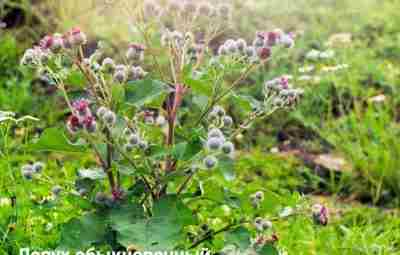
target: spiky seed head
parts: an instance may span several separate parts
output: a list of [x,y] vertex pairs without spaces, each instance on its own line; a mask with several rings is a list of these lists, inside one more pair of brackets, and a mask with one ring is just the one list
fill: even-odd
[[101,65],[102,70],[106,72],[110,72],[114,70],[115,68],[115,64],[113,59],[111,58],[105,58],[102,62],[102,67]]
[[247,42],[242,38],[241,38],[236,41],[236,45],[237,49],[241,52],[244,52],[247,47]]
[[218,106],[218,105],[214,107],[212,111],[218,114],[218,116],[219,116],[221,117],[225,115],[225,111],[223,107],[222,106]]
[[208,139],[215,137],[218,138],[223,138],[224,136],[221,130],[217,128],[212,128],[208,133]]
[[127,152],[129,152],[133,151],[134,147],[134,145],[130,143],[127,143],[127,145],[126,143],[124,147]]
[[233,121],[232,117],[226,115],[226,116],[223,117],[223,121],[224,127],[231,127],[233,125]]
[[113,77],[116,82],[123,83],[126,81],[127,77],[126,71],[124,70],[116,70],[113,76]]
[[107,125],[111,125],[110,126],[115,124],[116,122],[116,117],[115,113],[109,110],[103,115],[103,120]]
[[225,142],[222,146],[222,151],[226,154],[230,154],[234,152],[235,148],[234,149],[234,144],[231,142]]
[[264,199],[264,192],[262,191],[258,191],[254,194],[254,198],[260,201],[263,201]]
[[138,145],[139,144],[141,139],[140,138],[138,134],[131,134],[128,138],[128,143],[134,146]]
[[98,108],[97,112],[96,113],[97,117],[99,118],[103,118],[105,114],[106,114],[108,110],[107,108],[102,106],[103,107]]
[[45,164],[42,162],[36,162],[31,166],[33,167],[33,171],[36,173],[40,173],[45,168]]
[[78,46],[86,44],[87,40],[86,34],[81,31],[80,28],[74,28],[70,31],[69,42],[72,46]]
[[104,205],[107,201],[108,200],[108,196],[106,194],[102,192],[98,192],[97,194],[96,192],[95,198],[95,202],[100,205]]
[[223,143],[223,139],[220,138],[222,137],[210,137],[212,138],[208,139],[206,145],[209,150],[219,150],[221,147]]
[[54,186],[53,186],[51,190],[51,191],[54,196],[58,196],[61,192],[62,191],[62,187],[58,185]]
[[148,148],[148,142],[143,140],[140,140],[138,145],[140,149],[145,150]]

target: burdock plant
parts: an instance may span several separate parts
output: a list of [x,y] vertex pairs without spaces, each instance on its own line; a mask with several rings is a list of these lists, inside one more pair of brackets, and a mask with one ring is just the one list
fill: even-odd
[[[225,40],[218,48],[210,42],[223,31],[224,25],[232,15],[230,6],[205,4],[187,0],[183,1],[172,1],[163,7],[152,1],[134,8],[135,30],[142,37],[127,47],[127,51],[120,58],[107,55],[103,48],[99,48],[91,55],[86,54],[87,36],[77,27],[66,33],[46,36],[38,45],[26,51],[21,63],[36,69],[39,75],[44,75],[52,80],[64,97],[69,114],[65,124],[70,138],[77,143],[67,140],[62,130],[53,128],[45,131],[41,138],[31,147],[40,150],[56,150],[60,152],[76,152],[93,155],[94,161],[91,169],[81,169],[72,192],[55,188],[52,192],[59,197],[72,193],[91,203],[96,210],[88,210],[80,221],[85,222],[91,219],[93,225],[82,224],[82,228],[96,228],[96,234],[83,238],[62,235],[61,246],[78,248],[101,242],[117,243],[131,249],[133,244],[138,250],[170,250],[179,246],[193,249],[207,243],[220,233],[235,231],[239,228],[241,232],[232,232],[249,239],[249,249],[263,249],[250,244],[253,234],[270,225],[268,219],[264,220],[254,228],[253,219],[262,215],[268,217],[262,205],[267,199],[260,190],[249,200],[250,192],[242,201],[243,205],[237,206],[227,200],[235,196],[242,197],[241,192],[230,191],[227,182],[232,181],[232,174],[225,174],[234,170],[235,149],[234,138],[250,127],[256,121],[269,116],[277,110],[288,110],[295,106],[302,93],[301,89],[294,89],[286,77],[280,77],[263,85],[263,101],[236,93],[242,84],[249,83],[248,76],[266,65],[278,52],[294,47],[294,36],[279,30],[257,33],[254,40],[249,42],[241,38]],[[209,201],[206,206],[217,207],[222,203],[238,214],[230,218],[227,226],[202,232],[196,227],[209,220],[199,211],[199,204],[203,199]],[[245,120],[234,119],[223,107],[230,97],[249,106]],[[207,24],[203,30],[190,31],[196,22]],[[69,222],[63,229],[77,228],[75,222]],[[252,210],[243,214],[240,210],[245,204]],[[112,241],[103,238],[108,231],[114,236]],[[227,201],[220,201],[222,195],[217,192],[225,192]],[[99,218],[104,226],[98,226]],[[80,229],[76,231],[91,231]]]

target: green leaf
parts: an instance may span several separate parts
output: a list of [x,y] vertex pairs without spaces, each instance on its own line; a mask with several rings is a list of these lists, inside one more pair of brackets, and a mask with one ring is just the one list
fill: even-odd
[[106,221],[105,217],[94,213],[92,213],[85,215],[80,219],[74,218],[62,226],[60,245],[58,249],[65,250],[69,249],[78,250],[89,246],[96,242],[102,240],[106,233],[107,227]]
[[184,80],[184,84],[191,88],[195,93],[193,94],[199,94],[203,95],[210,96],[212,95],[213,91],[212,83],[204,80],[198,80],[191,78],[187,78]]
[[133,222],[135,223],[120,222],[116,222],[115,228],[118,233],[118,241],[125,246],[134,245],[142,250],[149,251],[166,251],[174,249],[185,237],[183,230],[184,227],[190,224],[195,224],[196,222],[190,209],[185,206],[177,196],[167,196],[155,203],[153,210],[153,217],[146,219],[140,219]]
[[261,108],[262,104],[253,97],[248,95],[238,94],[233,94],[232,100],[235,105],[246,111],[250,111],[256,108],[258,109]]
[[144,219],[144,211],[140,204],[127,204],[117,207],[113,208],[110,212],[110,221],[113,226],[131,224],[140,219]]
[[268,245],[264,245],[258,253],[258,254],[263,255],[279,255],[279,251],[272,245],[270,244],[266,244]]
[[234,160],[226,156],[223,156],[219,161],[218,165],[218,169],[220,170],[224,177],[226,181],[233,181],[236,177],[235,171]]
[[244,251],[248,249],[250,247],[251,243],[251,234],[246,228],[242,227],[239,227],[234,230],[229,232],[225,235],[225,241],[227,245],[235,245],[240,251]]
[[155,101],[168,93],[168,89],[166,84],[160,81],[155,80],[145,79],[146,80],[141,80],[128,83],[126,87],[125,98],[126,102],[131,105],[138,107],[151,103]]
[[48,128],[44,132],[36,143],[28,145],[28,149],[36,151],[43,151],[66,152],[83,152],[87,149],[82,145],[77,145],[70,142],[66,137],[62,130],[58,128]]
[[84,87],[86,84],[86,80],[84,75],[79,71],[70,71],[69,70],[68,75],[66,78],[65,84],[70,85],[68,86],[73,86],[81,88],[85,88]]

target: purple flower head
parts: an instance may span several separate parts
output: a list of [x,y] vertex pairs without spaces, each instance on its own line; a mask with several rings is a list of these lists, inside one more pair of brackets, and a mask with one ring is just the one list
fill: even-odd
[[46,36],[42,39],[41,39],[39,43],[39,47],[42,49],[50,49],[52,46],[54,42],[54,40],[53,36],[49,35]]
[[76,111],[79,115],[83,116],[90,115],[89,112],[90,112],[89,107],[90,102],[86,99],[80,99],[74,102],[73,102],[72,106],[74,111]]
[[315,223],[318,224],[322,225],[324,226],[328,224],[329,216],[329,212],[327,207],[323,205],[319,204],[315,204],[312,209],[313,213],[313,218]]

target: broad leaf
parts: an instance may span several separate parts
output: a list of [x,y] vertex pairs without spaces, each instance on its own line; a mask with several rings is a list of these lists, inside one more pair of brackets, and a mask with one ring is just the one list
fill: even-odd
[[28,146],[28,149],[39,151],[44,151],[65,152],[84,152],[86,148],[82,145],[77,145],[70,142],[65,135],[61,129],[57,128],[50,128],[46,129],[37,142]]
[[102,240],[106,233],[107,225],[104,217],[100,215],[93,213],[85,215],[79,219],[75,218],[71,220],[62,226],[60,245],[58,248],[62,250],[79,250],[88,247],[94,243]]
[[196,222],[190,209],[185,206],[177,196],[167,196],[155,203],[153,210],[153,217],[146,219],[142,219],[138,220],[133,223],[121,222],[123,223],[117,222],[115,228],[119,232],[118,241],[125,246],[134,245],[142,250],[149,251],[166,251],[174,249],[185,237],[183,231],[183,227]]
[[246,228],[242,227],[239,227],[229,232],[225,235],[225,241],[227,245],[234,245],[242,252],[246,250],[250,247],[251,243],[250,238],[251,238],[251,234],[250,233]]
[[159,99],[168,92],[168,88],[166,84],[160,81],[155,80],[145,79],[146,80],[141,80],[127,83],[125,94],[125,99],[128,104],[138,107],[151,103]]
[[218,168],[224,176],[225,180],[229,181],[233,181],[236,178],[234,160],[226,156],[223,156],[219,161]]
[[268,245],[264,245],[262,249],[258,251],[258,254],[263,255],[278,255],[280,254],[278,250],[272,245],[270,244],[266,244]]

